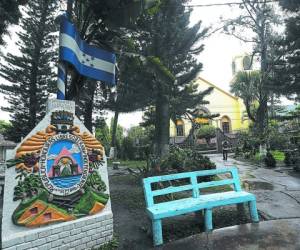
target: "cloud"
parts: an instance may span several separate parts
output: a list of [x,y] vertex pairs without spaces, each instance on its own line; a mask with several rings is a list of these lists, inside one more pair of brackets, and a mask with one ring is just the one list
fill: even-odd
[[80,153],[81,152],[79,148],[76,144],[73,144],[71,149],[68,151],[72,154]]
[[48,160],[54,160],[58,157],[56,156],[58,155],[52,154],[48,156],[47,159]]

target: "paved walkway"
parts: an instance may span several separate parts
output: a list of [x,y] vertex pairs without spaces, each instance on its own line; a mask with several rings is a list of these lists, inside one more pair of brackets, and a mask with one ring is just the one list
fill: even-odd
[[299,235],[300,231],[300,219],[282,219],[284,220],[267,221],[256,224],[247,224],[214,230],[212,234],[199,234],[170,243],[163,246],[157,249],[170,250],[215,250],[300,250],[300,239]]
[[268,169],[252,165],[229,158],[228,161],[223,161],[222,156],[218,154],[214,155],[207,155],[212,161],[216,163],[217,168],[235,166],[239,169],[239,174],[241,178],[244,188],[255,194],[257,198],[257,204],[260,214],[269,221],[262,221],[257,224],[248,224],[229,227],[215,230],[209,234],[204,233],[196,235],[167,244],[157,249],[170,250],[196,250],[200,249],[217,250],[300,250],[300,175],[296,175],[291,169],[284,168]]
[[214,155],[207,155],[212,161],[216,163],[217,168],[235,166],[239,169],[239,174],[245,189],[256,195],[258,208],[261,214],[267,219],[300,218],[300,175],[297,176],[295,172],[292,169],[284,168],[269,169],[253,165],[238,161],[232,158],[228,158],[228,161],[223,161],[222,157],[219,153]]

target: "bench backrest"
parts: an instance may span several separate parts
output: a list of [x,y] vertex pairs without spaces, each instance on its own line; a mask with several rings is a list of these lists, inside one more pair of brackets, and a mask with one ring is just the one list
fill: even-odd
[[[235,191],[241,191],[241,187],[237,168],[232,167],[230,168],[226,168],[211,170],[207,170],[191,172],[187,172],[176,174],[167,175],[150,177],[143,179],[143,183],[144,191],[146,202],[147,207],[150,207],[154,205],[154,197],[185,191],[192,190],[192,197],[196,198],[200,196],[200,189],[228,185],[233,185]],[[177,186],[171,186],[164,188],[156,190],[152,190],[152,184],[161,182],[179,180],[181,179],[190,179],[189,184],[185,185]],[[219,174],[225,174],[230,172],[231,178],[227,179],[214,181],[204,182],[198,182],[197,177],[213,176]]]

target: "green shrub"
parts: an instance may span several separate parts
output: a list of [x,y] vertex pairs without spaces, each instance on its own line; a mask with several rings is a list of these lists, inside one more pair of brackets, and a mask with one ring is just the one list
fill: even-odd
[[[128,168],[128,171],[134,176],[139,179],[148,177],[152,176],[172,174],[184,172],[204,170],[215,169],[216,165],[212,162],[211,162],[209,158],[196,151],[188,149],[183,149],[173,145],[170,149],[168,156],[163,159],[159,159],[153,155],[149,155],[146,166],[136,167],[135,169],[131,168]],[[211,178],[205,178],[209,180]]]
[[285,159],[285,153],[281,151],[277,150],[273,150],[272,152],[271,150],[271,153],[275,159],[277,161],[281,161],[282,163]]
[[122,142],[121,153],[121,158],[125,160],[134,160],[135,158],[136,152],[136,148],[135,148],[133,139],[129,137],[125,137]]
[[200,127],[196,132],[197,138],[201,139],[205,139],[208,145],[209,143],[210,145],[210,140],[215,137],[216,137],[216,128],[214,126],[210,125],[204,125]]
[[288,166],[292,165],[292,156],[290,152],[285,152],[285,157],[284,162],[286,166]]
[[161,167],[162,171],[167,172],[172,171],[181,172],[194,171],[211,169],[215,169],[216,165],[212,162],[211,162],[209,158],[196,151],[188,149],[182,149],[176,146],[171,148],[168,157],[161,162]]
[[128,135],[123,139],[121,149],[121,153],[120,155],[122,159],[127,160],[146,160],[149,156],[151,144],[152,128],[148,128],[146,129],[142,127],[138,126],[133,127],[128,130]]
[[299,157],[297,157],[297,153],[295,152],[285,152],[284,164],[285,162],[286,166],[295,165],[297,164]]
[[262,159],[262,155],[261,157],[260,153],[256,153],[254,156],[254,160],[256,161],[260,161]]
[[276,161],[272,154],[270,154],[272,153],[268,151],[265,158],[264,159],[265,164],[267,167],[274,168],[276,167]]

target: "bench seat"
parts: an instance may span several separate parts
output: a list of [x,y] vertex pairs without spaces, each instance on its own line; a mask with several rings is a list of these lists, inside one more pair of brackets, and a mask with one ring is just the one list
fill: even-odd
[[[250,214],[253,222],[259,222],[259,219],[256,204],[256,199],[253,194],[243,191],[241,187],[237,168],[232,167],[212,170],[207,170],[167,175],[150,177],[143,179],[144,192],[147,206],[146,211],[152,222],[153,242],[155,246],[163,244],[162,229],[162,219],[179,215],[195,212],[204,211],[204,222],[205,230],[209,231],[213,230],[213,212],[212,214],[213,208],[221,206],[245,203],[249,205]],[[156,202],[154,198],[160,196],[173,194],[179,192],[190,193],[190,197],[186,198],[181,198],[177,200]],[[203,193],[203,189],[229,185],[233,186],[233,191],[205,194]],[[230,173],[230,178],[225,179],[219,178],[209,181],[202,181],[202,177],[217,175],[222,174],[228,176]]]
[[147,212],[151,219],[160,219],[180,215],[188,213],[194,212],[205,209],[210,208],[233,204],[242,203],[249,201],[255,201],[255,197],[253,194],[243,191],[238,192],[232,191],[227,192],[217,193],[202,195],[197,198],[186,198],[178,200],[172,201],[156,204],[151,207],[147,208]]

